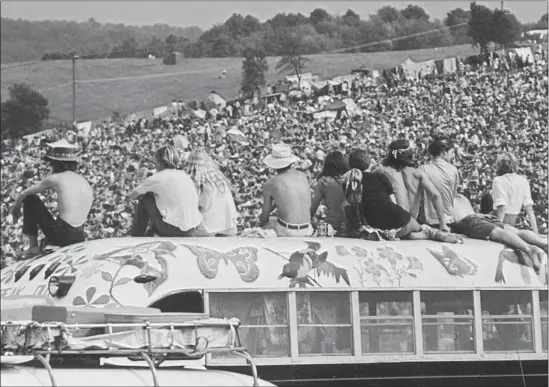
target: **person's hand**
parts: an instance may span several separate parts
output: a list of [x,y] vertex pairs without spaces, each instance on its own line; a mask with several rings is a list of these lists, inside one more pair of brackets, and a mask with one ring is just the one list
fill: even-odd
[[17,201],[14,205],[14,206],[11,213],[13,217],[13,221],[16,222],[21,215],[21,204],[18,202]]
[[445,232],[451,232],[449,227],[445,224],[441,224],[439,227],[440,231]]

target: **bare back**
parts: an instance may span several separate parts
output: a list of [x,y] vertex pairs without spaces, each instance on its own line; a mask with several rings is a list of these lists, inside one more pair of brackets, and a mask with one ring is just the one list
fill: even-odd
[[266,183],[264,188],[268,194],[272,197],[278,208],[278,215],[280,219],[288,223],[295,224],[304,224],[310,221],[311,193],[308,179],[304,173],[290,168],[288,171],[278,174]]
[[57,201],[59,216],[63,220],[74,227],[78,227],[85,223],[92,205],[93,199],[93,191],[90,185],[83,177],[76,173],[71,171],[67,171],[48,176],[46,180],[49,184],[50,188],[57,194]]

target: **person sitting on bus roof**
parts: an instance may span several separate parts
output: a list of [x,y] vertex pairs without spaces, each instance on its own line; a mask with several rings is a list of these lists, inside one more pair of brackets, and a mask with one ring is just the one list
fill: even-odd
[[[275,169],[278,174],[266,182],[263,187],[263,209],[259,219],[261,227],[267,226],[273,229],[279,237],[300,237],[312,235],[313,231],[310,220],[311,199],[310,186],[305,173],[292,169],[292,165],[300,159],[293,154],[290,146],[282,143],[273,145],[271,154],[264,159],[264,163],[270,168]],[[278,219],[269,222],[270,213],[278,207]]]
[[[437,230],[425,225],[420,225],[415,219],[411,217],[410,213],[398,205],[396,201],[393,188],[385,174],[377,172],[371,172],[367,171],[362,173],[362,188],[363,192],[362,196],[361,211],[368,225],[377,230],[388,239],[394,239],[431,240],[452,243],[463,243],[462,238],[458,235]],[[362,149],[361,152],[368,152]],[[366,154],[363,158],[367,158]]]
[[[94,194],[90,184],[80,175],[76,171],[79,159],[77,155],[78,147],[64,139],[54,143],[48,144],[48,151],[44,159],[50,163],[53,173],[36,185],[25,190],[17,197],[12,212],[14,222],[20,215],[20,210],[23,205],[23,234],[29,238],[29,249],[21,253],[21,258],[30,258],[42,253],[38,240],[38,226],[45,235],[47,243],[62,247],[81,242],[85,240],[84,227],[93,202]],[[58,217],[54,218],[44,203],[37,195],[48,190],[53,190],[57,195],[57,206],[59,213]]]
[[[435,202],[433,195],[425,197],[424,204],[424,211],[425,223],[433,227],[446,227],[446,224],[453,223],[452,213],[454,196],[457,194],[457,190],[460,182],[460,176],[458,170],[452,163],[455,156],[455,150],[453,141],[446,137],[441,136],[435,139],[428,147],[428,152],[432,158],[430,162],[421,166],[420,169],[426,173],[429,179],[438,193],[439,203]],[[443,213],[439,213],[442,207]]]
[[526,254],[532,262],[532,266],[537,273],[548,251],[548,241],[535,232],[528,230],[519,230],[512,226],[503,223],[497,217],[487,214],[479,214],[475,213],[468,199],[461,194],[457,194],[454,200],[453,216],[456,222],[453,227],[453,231],[467,236],[474,239],[489,240],[507,245]]
[[[157,172],[146,179],[130,193],[130,200],[134,200],[140,197],[131,230],[131,236],[156,235],[166,237],[182,237],[193,236],[196,229],[203,220],[199,210],[199,199],[193,181],[186,172],[176,169],[180,162],[176,149],[170,146],[163,146],[157,150],[155,155]],[[147,233],[148,222],[152,220],[152,226]]]
[[408,201],[409,205],[409,211],[412,217],[417,220],[420,214],[422,202],[425,196],[433,203],[436,216],[438,219],[437,226],[431,226],[445,232],[451,231],[447,225],[447,219],[445,215],[445,207],[440,192],[434,184],[427,172],[421,169],[415,168],[413,161],[413,151],[409,140],[395,140],[390,145],[390,152],[385,162],[388,167],[402,174],[405,191],[404,195]]
[[517,218],[523,206],[533,231],[538,233],[538,227],[534,211],[530,185],[525,176],[517,175],[518,167],[518,162],[515,156],[509,152],[504,152],[498,156],[495,165],[497,175],[493,180],[491,193],[494,201],[493,205],[496,216],[504,223],[515,226]]
[[318,181],[313,196],[311,208],[311,218],[314,217],[321,202],[324,202],[326,209],[326,222],[332,226],[336,232],[342,232],[346,225],[347,221],[344,209],[345,196],[342,187],[342,177],[349,169],[348,163],[344,155],[338,151],[328,153],[325,158],[323,168],[318,178]]
[[202,222],[198,228],[195,236],[235,236],[237,232],[237,224],[238,212],[236,208],[231,190],[231,186],[228,180],[222,173],[213,159],[202,148],[191,152],[188,158],[186,166],[187,172],[194,182],[199,196],[199,208],[202,215]]

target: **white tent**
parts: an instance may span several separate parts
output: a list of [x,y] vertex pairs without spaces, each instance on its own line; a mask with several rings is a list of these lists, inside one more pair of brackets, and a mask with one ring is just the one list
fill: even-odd
[[166,114],[168,111],[168,107],[166,106],[163,106],[155,108],[153,112],[153,116],[157,117]]
[[217,94],[215,93],[211,93],[208,98],[209,101],[215,104],[216,107],[221,110],[225,108],[227,104],[225,100]]

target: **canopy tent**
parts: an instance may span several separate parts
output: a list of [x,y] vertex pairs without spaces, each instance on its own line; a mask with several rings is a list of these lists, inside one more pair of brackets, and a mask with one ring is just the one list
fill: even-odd
[[[301,74],[300,79],[302,81],[313,81],[313,82],[318,80],[318,76],[313,76],[312,73],[305,73]],[[293,75],[289,76],[285,76],[284,80],[287,82],[291,83],[298,82],[298,78],[297,75]]]
[[208,98],[208,100],[213,103],[214,103],[216,108],[220,109],[224,109],[226,107],[227,103],[223,98],[216,93],[215,92],[211,92]]
[[168,114],[169,114],[169,110],[167,106],[161,106],[153,109],[153,116],[156,117],[164,116]]
[[435,62],[431,60],[424,62],[414,62],[408,57],[399,67],[404,72],[405,76],[409,78],[416,79],[421,76],[422,77],[433,74],[434,70],[436,69]]

